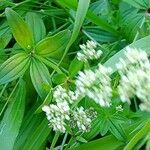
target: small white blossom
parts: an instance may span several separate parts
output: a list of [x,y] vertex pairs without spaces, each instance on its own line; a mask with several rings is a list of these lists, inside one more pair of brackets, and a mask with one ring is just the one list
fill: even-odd
[[128,47],[125,53],[125,57],[124,61],[122,58],[121,60],[117,66],[119,70],[118,70],[121,77],[120,83],[118,87],[118,90],[122,101],[130,103],[130,98],[132,98],[135,96],[141,100],[140,108],[143,110],[145,110],[150,111],[150,107],[148,109],[148,106],[150,106],[150,66],[150,62],[149,62],[147,54],[144,51],[130,48]]
[[77,59],[81,61],[86,62],[87,60],[91,60],[100,58],[101,54],[102,56],[102,51],[100,50],[96,51],[95,48],[96,50],[97,44],[93,41],[87,41],[86,46],[85,44],[81,45],[80,46],[80,47],[82,51],[77,53]]
[[117,113],[118,112],[122,112],[123,110],[122,105],[118,105],[116,108]]
[[62,102],[66,101],[71,104],[76,100],[77,100],[78,96],[77,93],[70,90],[68,90],[68,91],[61,86],[60,85],[56,87],[56,89],[53,94],[54,100],[57,102]]
[[77,108],[74,112],[73,110],[73,118],[75,122],[76,120],[77,126],[81,132],[88,132],[90,130],[91,126],[91,122],[92,122],[91,118],[88,117],[83,107],[79,107],[81,108]]
[[97,103],[101,105],[102,106],[110,106],[110,104],[112,93],[111,84],[111,80],[109,76],[111,72],[112,71],[108,68],[105,68],[103,65],[99,64],[97,69],[93,71],[91,70],[86,70],[83,72],[79,72],[79,75],[76,81],[77,92],[82,96],[87,96],[92,99]]
[[42,110],[46,113],[47,119],[49,120],[49,124],[52,128],[53,127],[54,132],[55,131],[59,131],[64,133],[65,131],[65,120],[69,120],[70,119],[69,114],[70,116],[70,108],[67,102],[65,101],[63,102],[58,102],[56,105],[52,104],[48,106],[43,106]]

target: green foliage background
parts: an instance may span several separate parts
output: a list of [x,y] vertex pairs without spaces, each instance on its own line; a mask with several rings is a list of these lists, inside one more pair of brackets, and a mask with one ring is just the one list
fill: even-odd
[[[46,104],[50,103],[52,99],[52,95],[51,91],[57,84],[64,84],[65,87],[71,86],[76,77],[78,71],[83,69],[83,63],[76,59],[76,54],[79,50],[79,44],[85,43],[87,39],[97,41],[103,52],[102,58],[98,61],[105,65],[113,68],[113,72],[112,76],[113,82],[113,107],[109,108],[100,108],[89,99],[84,107],[94,106],[99,114],[92,124],[92,130],[88,133],[79,136],[69,135],[67,139],[68,144],[64,149],[85,150],[128,150],[132,149],[137,150],[141,148],[150,150],[150,139],[146,135],[150,129],[150,125],[149,120],[150,114],[136,109],[134,105],[130,107],[128,104],[123,104],[124,111],[120,113],[116,113],[115,107],[121,103],[116,92],[116,86],[118,82],[117,70],[115,65],[123,55],[126,46],[145,50],[150,55],[150,20],[149,15],[150,1],[148,0],[66,0],[0,0],[0,150],[43,150],[49,148],[55,134],[48,126],[48,122],[41,108]],[[60,147],[64,135],[60,135],[56,147]],[[94,68],[97,62],[94,62],[90,68]]]

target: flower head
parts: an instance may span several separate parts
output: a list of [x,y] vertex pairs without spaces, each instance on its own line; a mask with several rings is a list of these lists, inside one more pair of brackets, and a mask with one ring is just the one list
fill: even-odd
[[90,130],[91,126],[91,122],[92,122],[91,118],[87,116],[86,112],[83,107],[79,107],[81,108],[77,108],[74,112],[73,110],[73,120],[76,121],[77,126],[80,131],[83,132],[88,132]]
[[62,102],[66,101],[71,104],[75,101],[78,97],[77,93],[70,90],[68,90],[68,91],[61,86],[59,86],[61,85],[57,86],[53,94],[54,100],[57,102]]
[[109,106],[110,104],[110,99],[112,95],[111,82],[111,80],[109,76],[111,71],[109,68],[105,68],[103,65],[99,64],[98,68],[95,70],[94,71],[90,70],[86,70],[83,72],[79,72],[79,75],[77,80],[76,81],[76,85],[78,93],[83,96],[87,96],[92,99],[97,103],[101,105],[102,106]]
[[[120,83],[118,87],[118,90],[122,101],[130,103],[130,98],[134,97],[135,96],[141,100],[140,108],[143,110],[148,108],[147,107],[147,106],[150,106],[150,65],[147,54],[144,51],[130,48],[128,47],[125,53],[125,60],[121,59],[118,65],[117,65],[119,73],[121,77]],[[150,112],[150,109],[149,110]]]
[[67,102],[65,100],[64,102],[60,102],[55,105],[53,104],[48,105],[50,106],[45,106],[41,109],[46,113],[47,118],[49,122],[49,126],[54,128],[53,129],[53,130],[63,132],[64,134],[65,130],[65,124],[66,126],[65,120],[69,120],[70,119],[69,114],[70,116],[70,108]]
[[97,59],[101,56],[102,52],[101,50],[96,51],[95,48],[96,50],[97,44],[93,41],[88,41],[87,40],[86,45],[85,44],[81,45],[80,46],[80,47],[82,51],[77,53],[77,58],[78,60],[86,62],[88,60],[90,60]]

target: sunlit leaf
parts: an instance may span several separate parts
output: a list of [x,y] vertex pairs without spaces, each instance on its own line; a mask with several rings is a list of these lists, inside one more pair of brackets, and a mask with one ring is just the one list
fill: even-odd
[[65,48],[69,40],[70,36],[70,32],[69,30],[66,30],[62,31],[53,36],[49,37],[46,38],[41,41],[36,45],[35,49],[35,53],[36,53],[43,56],[51,56],[51,52],[52,53],[56,51],[60,51],[65,50]]
[[26,21],[33,33],[34,40],[36,43],[43,39],[46,35],[46,31],[45,26],[42,19],[41,19],[40,15],[37,14],[33,12],[28,12],[26,15]]
[[5,11],[5,15],[6,13],[7,20],[12,32],[14,37],[18,43],[21,47],[27,50],[31,50],[33,46],[34,42],[32,33],[28,26],[19,14],[18,14],[13,10],[10,8],[6,8]]

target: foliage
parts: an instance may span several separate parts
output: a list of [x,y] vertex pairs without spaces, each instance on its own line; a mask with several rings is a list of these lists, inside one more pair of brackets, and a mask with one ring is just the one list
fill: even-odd
[[[122,102],[118,92],[118,86],[120,78],[116,64],[119,62],[120,58],[125,59],[124,53],[127,47],[144,50],[150,56],[150,0],[54,0],[0,0],[0,149],[5,150],[42,150],[46,149],[75,150],[120,150],[122,149],[127,150],[150,149],[150,112],[141,111],[139,107],[140,101],[136,96],[130,104]],[[48,126],[49,122],[46,118],[45,114],[42,110],[43,106],[47,105],[51,106],[54,104],[60,103],[54,97],[54,92],[60,84],[64,89],[72,91],[76,93],[77,88],[76,83],[80,76],[86,69],[94,72],[97,80],[93,86],[97,87],[97,83],[103,76],[101,71],[99,77],[96,76],[97,67],[100,63],[105,67],[112,67],[111,76],[110,74],[112,91],[110,107],[104,107],[92,100],[92,96],[85,96],[87,91],[74,103],[68,103],[72,111],[75,110],[76,114],[85,109],[93,108],[98,117],[92,117],[91,127],[90,131],[82,133],[76,128],[73,130],[67,121],[66,126],[67,133],[55,132],[52,128]],[[100,58],[84,62],[78,60],[78,53],[87,46],[81,44],[86,43],[87,40],[94,41],[97,45],[92,49],[96,48],[102,52]],[[91,76],[87,76],[87,82],[92,80]],[[89,124],[91,118],[87,114],[83,114],[89,119]],[[85,126],[83,118],[80,118]],[[77,125],[79,129],[84,128]]]

